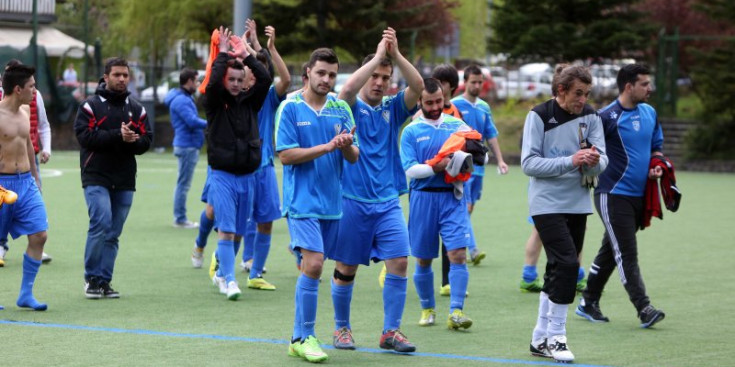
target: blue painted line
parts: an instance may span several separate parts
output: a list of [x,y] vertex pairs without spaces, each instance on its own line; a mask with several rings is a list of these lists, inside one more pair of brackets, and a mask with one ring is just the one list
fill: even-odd
[[[76,325],[30,322],[26,321],[4,320],[0,320],[0,324],[48,328],[91,331],[158,336],[195,339],[206,339],[230,341],[238,341],[252,343],[262,343],[271,344],[288,345],[289,341],[285,340],[228,336],[205,334],[194,334],[169,332],[141,329],[133,329],[111,328]],[[541,360],[535,361],[459,355],[436,353],[424,353],[420,352],[410,353],[397,353],[397,352],[371,348],[357,348],[356,351],[365,353],[384,354],[397,354],[433,358],[453,360],[465,360],[505,364],[527,365],[540,366],[552,366],[559,367],[561,364],[548,360]],[[569,364],[569,366],[584,367],[612,367],[610,366],[581,364]],[[323,345],[323,349],[335,349],[332,345]]]

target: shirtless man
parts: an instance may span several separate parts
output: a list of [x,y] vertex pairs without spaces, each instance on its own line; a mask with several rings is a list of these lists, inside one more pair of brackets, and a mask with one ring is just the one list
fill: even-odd
[[39,311],[47,310],[47,305],[39,302],[33,297],[32,288],[41,263],[43,248],[46,241],[48,224],[45,207],[41,197],[39,178],[35,163],[35,154],[30,135],[30,117],[26,109],[20,107],[29,104],[33,98],[35,90],[34,67],[25,65],[14,65],[5,70],[2,79],[2,86],[6,95],[0,103],[0,191],[10,190],[16,192],[18,197],[14,204],[0,206],[0,233],[10,233],[14,239],[26,234],[28,238],[28,245],[23,262],[23,274],[20,293],[16,303],[18,307],[30,308]]

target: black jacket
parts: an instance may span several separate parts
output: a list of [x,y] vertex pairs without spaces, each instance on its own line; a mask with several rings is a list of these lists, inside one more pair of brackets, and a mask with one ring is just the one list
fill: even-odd
[[261,141],[259,135],[257,116],[263,104],[272,80],[264,67],[252,55],[245,58],[244,63],[253,73],[256,79],[255,85],[247,91],[243,91],[234,97],[226,89],[223,82],[227,69],[227,62],[230,57],[225,53],[219,53],[213,63],[209,83],[206,87],[204,106],[208,122],[207,141],[207,149],[208,163],[213,169],[220,170],[235,174],[245,174],[253,172],[260,166],[261,158]]
[[[143,154],[149,149],[153,136],[145,109],[136,101],[128,97],[129,92],[117,93],[106,89],[106,84],[101,80],[94,96],[89,97],[79,108],[74,125],[75,134],[81,146],[80,159],[82,186],[98,185],[115,190],[135,190],[137,166],[135,155]],[[132,122],[131,128],[140,135],[140,139],[132,143],[127,143],[122,140],[121,129],[121,124]]]

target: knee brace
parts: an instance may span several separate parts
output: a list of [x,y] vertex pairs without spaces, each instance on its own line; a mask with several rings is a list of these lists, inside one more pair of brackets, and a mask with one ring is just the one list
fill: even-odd
[[345,282],[351,282],[355,279],[355,275],[345,275],[340,272],[336,269],[335,269],[333,274],[334,278]]

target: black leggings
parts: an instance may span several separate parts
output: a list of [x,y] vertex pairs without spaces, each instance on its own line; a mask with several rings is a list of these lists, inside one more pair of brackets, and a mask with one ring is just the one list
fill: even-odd
[[587,214],[546,214],[533,216],[534,224],[538,232],[544,248],[547,259],[546,270],[544,276],[543,292],[547,293],[551,301],[557,304],[570,304],[574,302],[579,265],[578,254],[582,251],[586,226]]

